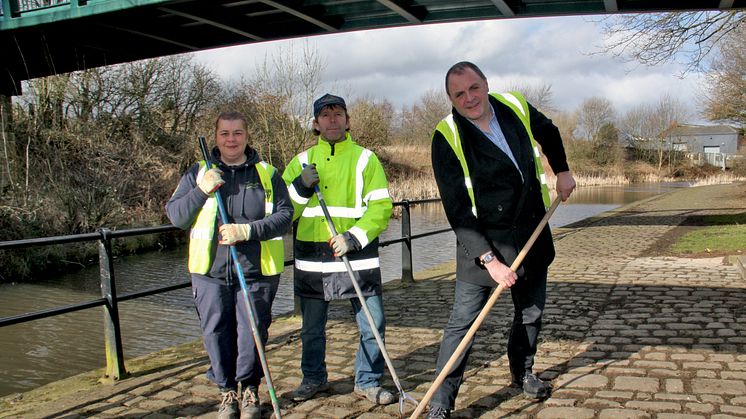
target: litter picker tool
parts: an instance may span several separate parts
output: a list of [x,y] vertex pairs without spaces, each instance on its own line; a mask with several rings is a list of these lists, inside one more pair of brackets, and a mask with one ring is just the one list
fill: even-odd
[[[393,381],[399,393],[399,415],[403,418],[405,402],[409,402],[416,406],[417,402],[414,398],[405,393],[393,366],[392,362],[366,303],[357,279],[357,274],[352,268],[347,255],[342,255],[341,258],[349,275],[359,301],[382,354]],[[314,189],[325,217],[333,238],[337,235],[337,231],[322,195],[319,186],[315,185]]]
[[[265,377],[266,383],[271,400],[275,416],[278,419],[282,418],[280,407],[272,381],[270,371],[267,363],[264,349],[258,329],[255,313],[255,308],[253,302],[249,297],[248,291],[242,269],[235,246],[229,246],[230,252],[243,294],[244,300],[255,345]],[[222,224],[229,224],[229,219],[222,200],[219,189],[213,193],[217,202],[219,219]],[[209,154],[204,137],[199,137],[199,143],[208,171],[212,166],[209,158]]]
[[[450,373],[456,362],[468,345],[502,292],[505,288],[501,283],[490,297],[474,322],[439,374],[426,394],[410,417],[410,419],[415,419],[422,413],[437,390],[445,379],[446,375]],[[516,271],[561,201],[561,197],[559,195],[554,201],[510,267],[511,271]]]

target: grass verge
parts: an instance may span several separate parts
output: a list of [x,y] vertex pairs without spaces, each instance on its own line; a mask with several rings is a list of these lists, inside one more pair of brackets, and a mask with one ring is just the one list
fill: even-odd
[[685,223],[696,228],[681,235],[671,246],[671,252],[686,255],[729,254],[739,254],[746,253],[746,212],[737,214],[711,215],[699,217],[692,217]]

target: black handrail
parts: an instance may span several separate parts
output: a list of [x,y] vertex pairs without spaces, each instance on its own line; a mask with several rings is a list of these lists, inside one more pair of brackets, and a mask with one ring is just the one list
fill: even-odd
[[[4,241],[0,242],[0,250],[7,250],[17,248],[22,248],[46,245],[52,245],[79,242],[86,242],[95,241],[101,238],[102,233],[100,231],[95,233],[87,233],[72,235],[49,237]],[[113,238],[117,238],[174,231],[182,231],[177,227],[169,224],[151,227],[143,227],[120,230],[107,230],[108,237]]]
[[[163,225],[152,227],[144,227],[121,230],[110,230],[105,227],[94,233],[26,239],[0,242],[0,250],[14,249],[80,242],[98,241],[100,274],[102,297],[84,302],[0,318],[0,327],[56,316],[95,307],[102,306],[105,312],[105,342],[107,363],[106,374],[109,378],[118,379],[123,377],[127,374],[124,367],[121,335],[119,326],[118,303],[144,297],[189,287],[192,282],[186,281],[176,284],[136,291],[117,296],[116,285],[112,260],[111,240],[118,238],[175,231],[182,231],[173,225]],[[447,228],[413,235],[411,231],[411,207],[420,204],[440,202],[439,197],[430,199],[397,201],[392,205],[402,207],[401,222],[402,237],[379,242],[379,248],[402,242],[402,275],[401,279],[404,284],[410,284],[414,281],[412,269],[412,240],[451,231],[453,229]],[[285,267],[294,264],[293,259],[284,262]]]

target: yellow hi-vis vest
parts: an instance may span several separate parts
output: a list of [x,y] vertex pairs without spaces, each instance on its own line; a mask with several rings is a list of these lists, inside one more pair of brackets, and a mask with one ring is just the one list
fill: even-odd
[[[190,230],[188,265],[189,273],[206,274],[212,265],[212,255],[211,248],[215,231],[215,221],[218,209],[216,198],[214,194],[209,196],[198,215]],[[284,265],[284,248],[282,236],[278,236],[260,243],[261,252],[260,257],[260,266],[262,275],[267,276],[276,275],[282,272]],[[271,215],[274,211],[273,191],[271,178],[276,169],[262,160],[255,165],[256,169],[265,192],[265,216]],[[200,168],[196,180],[198,184],[207,170],[205,160],[199,162]]]
[[[528,104],[523,96],[517,91],[499,94],[497,93],[490,93],[491,96],[507,106],[516,114],[523,124],[528,134],[534,154],[535,170],[536,176],[540,183],[542,197],[545,208],[549,208],[551,201],[538,147],[531,130]],[[472,206],[472,213],[477,217],[477,211],[475,203],[473,188],[470,177],[469,170],[464,154],[458,130],[453,119],[453,115],[449,114],[439,122],[436,128],[443,136],[454,151],[461,165],[464,175],[465,183]]]

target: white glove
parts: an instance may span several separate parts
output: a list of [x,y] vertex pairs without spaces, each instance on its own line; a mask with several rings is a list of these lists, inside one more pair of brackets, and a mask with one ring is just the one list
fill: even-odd
[[251,230],[250,224],[224,224],[219,227],[219,230],[221,237],[219,244],[226,245],[231,245],[241,241],[249,241]]
[[351,248],[350,244],[343,234],[339,234],[329,239],[328,243],[334,252],[334,256],[340,257],[346,254]]
[[225,183],[221,176],[223,172],[217,168],[215,166],[207,171],[206,172],[201,180],[198,184],[198,186],[205,194],[209,195],[213,193],[221,186]]
[[350,252],[356,252],[361,250],[361,246],[358,240],[348,231],[342,234],[339,234],[331,238],[328,242],[330,246],[334,251],[334,256],[341,257],[346,254]]

